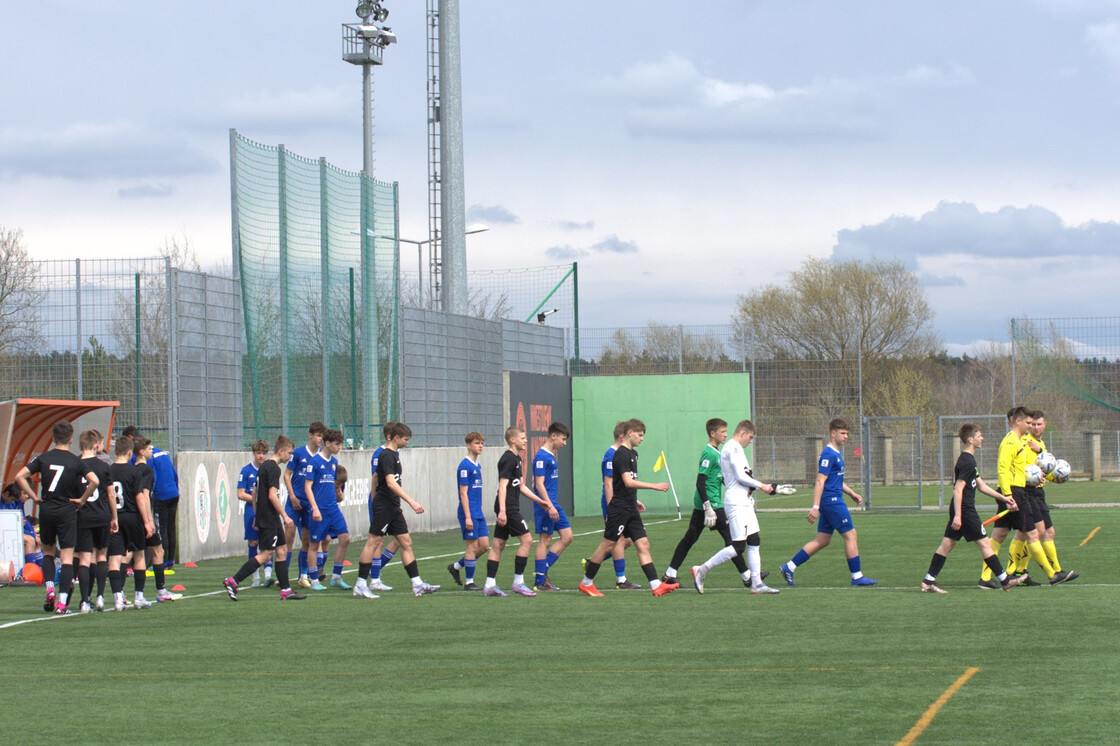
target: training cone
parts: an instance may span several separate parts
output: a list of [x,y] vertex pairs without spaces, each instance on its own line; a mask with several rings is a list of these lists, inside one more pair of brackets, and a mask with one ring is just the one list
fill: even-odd
[[42,586],[44,580],[42,570],[39,565],[29,562],[24,565],[22,571],[22,577],[25,582],[32,583]]
[[185,591],[186,589],[183,585],[179,584],[177,584],[171,588],[172,591],[177,592]]
[[190,568],[196,568],[197,564],[193,562],[188,562],[183,565],[183,567]]
[[343,563],[344,566],[350,566],[353,564],[348,560],[344,560]]

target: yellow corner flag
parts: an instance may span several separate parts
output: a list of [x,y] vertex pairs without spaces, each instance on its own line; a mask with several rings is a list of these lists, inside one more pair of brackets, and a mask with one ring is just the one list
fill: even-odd
[[655,463],[653,468],[654,472],[658,472],[665,467],[666,463],[664,451],[661,451],[659,457]]

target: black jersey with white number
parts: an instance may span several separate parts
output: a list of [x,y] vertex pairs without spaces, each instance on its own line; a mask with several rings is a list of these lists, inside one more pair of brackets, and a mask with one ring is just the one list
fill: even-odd
[[398,452],[390,448],[385,448],[379,456],[376,474],[378,481],[377,489],[374,496],[375,500],[385,500],[398,507],[400,506],[400,497],[389,488],[387,476],[393,475],[397,485],[402,487],[402,470]]
[[41,487],[41,496],[45,507],[55,508],[63,506],[70,500],[80,498],[86,489],[81,478],[90,472],[90,468],[79,457],[68,450],[53,448],[33,459],[27,466],[30,473],[39,474]]
[[500,458],[498,464],[498,478],[508,480],[505,495],[497,495],[495,499],[494,510],[496,514],[500,512],[501,508],[499,500],[504,499],[506,513],[518,512],[520,508],[520,491],[523,480],[523,468],[520,456],[507,449]]
[[624,474],[630,474],[635,480],[637,476],[637,462],[638,456],[637,452],[627,446],[619,446],[615,453],[612,463],[613,473],[613,496],[612,501],[620,501],[620,505],[637,508],[637,490],[626,486],[623,479]]
[[258,530],[270,529],[277,530],[282,526],[283,522],[270,500],[269,495],[271,489],[276,489],[278,495],[282,480],[281,468],[274,459],[269,458],[259,467],[257,475],[255,517]]
[[973,454],[962,452],[955,465],[954,474],[954,481],[962,481],[964,485],[962,493],[962,511],[974,508],[976,481],[979,475],[977,463]]
[[116,493],[118,514],[139,514],[136,497],[140,490],[139,483],[139,472],[136,466],[128,463],[115,463],[110,466],[110,473]]
[[[98,486],[78,513],[79,526],[97,527],[110,525],[111,520],[111,509],[108,502],[109,485],[112,480],[109,465],[97,457],[92,457],[81,460],[98,479]],[[87,482],[83,478],[82,483],[83,493]]]

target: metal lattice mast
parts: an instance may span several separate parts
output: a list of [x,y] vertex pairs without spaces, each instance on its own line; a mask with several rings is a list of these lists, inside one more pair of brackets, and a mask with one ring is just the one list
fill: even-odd
[[428,299],[420,298],[420,303],[429,308],[435,306],[440,295],[441,244],[440,240],[441,220],[441,202],[440,107],[439,20],[438,0],[427,0],[427,70],[428,122],[428,192],[429,196],[428,211],[429,226],[428,233]]

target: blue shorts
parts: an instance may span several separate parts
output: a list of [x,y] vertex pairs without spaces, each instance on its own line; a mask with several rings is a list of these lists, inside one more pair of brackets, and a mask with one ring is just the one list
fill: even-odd
[[292,520],[297,530],[301,531],[309,528],[310,516],[306,510],[295,510],[292,506],[290,500],[285,505],[285,512]]
[[367,503],[370,524],[372,525],[373,521],[373,497],[372,492],[368,498],[368,505]]
[[535,529],[537,534],[553,534],[562,529],[567,529],[572,527],[562,506],[554,505],[558,512],[558,518],[554,521],[550,519],[547,511],[539,505],[534,502],[534,507]]
[[254,542],[258,540],[259,536],[259,532],[253,526],[255,518],[253,507],[247,504],[243,518],[244,532],[244,540]]
[[30,522],[27,516],[25,514],[23,525],[23,534],[30,536],[37,539],[37,534],[34,527]]
[[311,520],[309,527],[309,539],[313,542],[323,541],[329,537],[334,538],[340,535],[349,533],[345,518],[340,510],[335,510],[327,513],[322,513],[322,519],[318,521]]
[[817,527],[818,533],[831,534],[835,532],[844,534],[854,529],[854,525],[847,505],[841,502],[833,504],[821,505]]
[[472,515],[473,528],[469,531],[465,528],[466,521],[464,516],[461,512],[458,517],[460,527],[463,540],[469,541],[483,537],[489,537],[489,532],[487,522],[485,516]]
[[608,505],[605,495],[601,497],[601,506],[602,514],[604,521],[606,520]]

